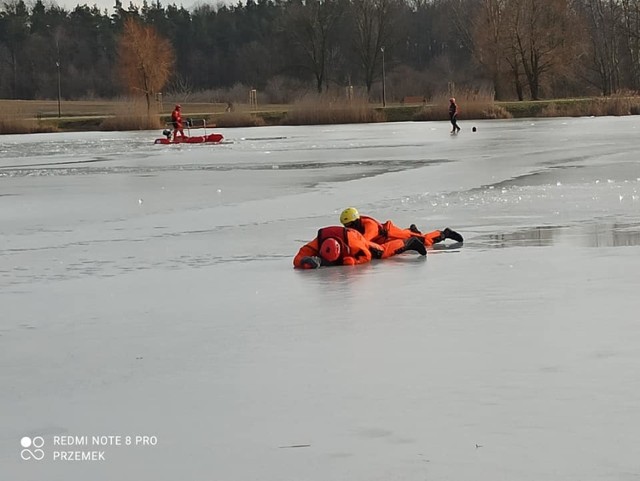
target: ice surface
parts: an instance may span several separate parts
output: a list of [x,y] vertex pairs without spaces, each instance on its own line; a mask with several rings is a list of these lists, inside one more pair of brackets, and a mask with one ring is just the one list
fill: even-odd
[[[640,300],[640,163],[638,159],[639,117],[463,122],[460,135],[449,136],[446,122],[220,130],[228,142],[221,145],[152,145],[157,132],[25,135],[0,137],[0,481],[192,480],[259,481],[306,480],[628,480],[640,478]],[[292,256],[321,226],[336,224],[341,209],[352,205],[380,219],[429,230],[449,226],[465,235],[464,248],[432,250],[426,259],[409,254],[365,266],[302,271],[292,269]],[[156,446],[54,446],[54,436],[154,435]],[[21,460],[21,437],[43,437],[44,460]],[[105,461],[53,461],[54,452],[104,450]]]

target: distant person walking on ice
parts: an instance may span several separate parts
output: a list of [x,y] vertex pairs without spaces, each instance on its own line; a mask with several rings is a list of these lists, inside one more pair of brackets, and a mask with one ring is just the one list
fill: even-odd
[[183,129],[183,124],[181,114],[181,104],[176,104],[171,116],[172,123],[174,128],[173,137],[175,141],[176,138],[179,131],[181,135],[185,139],[185,135]]
[[451,133],[454,134],[460,131],[461,129],[457,124],[457,116],[459,112],[458,106],[457,106],[455,98],[450,98],[449,113],[450,121],[452,125],[452,129]]

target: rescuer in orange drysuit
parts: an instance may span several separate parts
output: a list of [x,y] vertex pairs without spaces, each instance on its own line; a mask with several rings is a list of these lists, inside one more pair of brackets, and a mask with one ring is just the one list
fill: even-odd
[[181,114],[181,105],[176,104],[171,116],[173,126],[174,128],[173,137],[175,140],[179,131],[181,135],[184,139],[185,135],[183,129],[183,124]]
[[294,267],[309,269],[324,266],[347,265],[364,264],[374,259],[383,259],[411,250],[417,251],[422,255],[426,255],[426,248],[418,239],[414,237],[404,240],[400,239],[393,240],[380,245],[366,240],[359,232],[340,226],[332,226],[319,229],[317,237],[300,248],[293,261]]
[[381,244],[396,239],[407,239],[412,237],[416,237],[422,240],[425,246],[429,247],[446,239],[451,239],[457,242],[463,243],[463,237],[457,232],[447,228],[441,231],[437,230],[424,234],[421,233],[413,223],[409,229],[403,229],[395,225],[389,220],[382,223],[371,217],[360,215],[356,208],[350,207],[342,212],[340,216],[340,222],[346,227],[354,229],[362,234],[369,241]]

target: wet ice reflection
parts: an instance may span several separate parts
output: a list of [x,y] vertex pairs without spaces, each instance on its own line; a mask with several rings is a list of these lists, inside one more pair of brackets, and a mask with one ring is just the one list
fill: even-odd
[[494,248],[501,248],[529,246],[551,246],[555,244],[564,244],[587,247],[605,247],[636,246],[640,245],[640,224],[599,223],[593,224],[570,226],[540,226],[522,229],[517,231],[476,237],[475,242]]

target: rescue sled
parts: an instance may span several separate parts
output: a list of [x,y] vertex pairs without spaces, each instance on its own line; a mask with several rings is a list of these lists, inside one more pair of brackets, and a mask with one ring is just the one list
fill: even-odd
[[[185,124],[187,132],[185,137],[178,135],[175,137],[172,136],[173,130],[169,128],[164,129],[163,132],[164,138],[157,138],[154,142],[154,144],[177,144],[186,143],[190,144],[195,143],[220,143],[223,139],[223,135],[218,133],[213,133],[207,134],[206,129],[207,129],[206,120],[202,119],[193,120],[189,118]],[[198,129],[203,129],[203,135],[191,135],[191,128]]]

